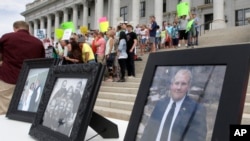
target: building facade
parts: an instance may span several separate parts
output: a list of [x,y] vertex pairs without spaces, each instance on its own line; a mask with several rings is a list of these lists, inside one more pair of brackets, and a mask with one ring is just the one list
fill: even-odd
[[54,31],[56,28],[60,28],[60,23],[68,21],[73,21],[77,30],[83,25],[90,27],[88,29],[98,29],[98,19],[104,16],[108,19],[110,26],[116,27],[120,22],[127,21],[134,25],[141,24],[147,24],[149,21],[149,16],[154,15],[159,26],[161,26],[163,21],[172,23],[176,15],[176,5],[181,1],[188,1],[190,4],[190,10],[196,13],[200,20],[201,30],[208,30],[236,26],[240,26],[248,24],[246,16],[250,11],[250,0],[35,0],[35,1],[26,5],[26,10],[22,14],[30,25],[30,32],[33,33],[35,29],[46,29],[47,33],[47,37],[54,37]]

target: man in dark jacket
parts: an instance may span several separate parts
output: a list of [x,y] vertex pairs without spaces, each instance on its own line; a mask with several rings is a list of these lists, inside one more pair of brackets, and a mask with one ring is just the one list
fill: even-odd
[[185,69],[180,69],[176,74],[172,80],[170,88],[170,96],[158,101],[145,128],[144,132],[143,132],[141,141],[201,141],[205,141],[207,132],[206,121],[206,111],[204,106],[197,102],[191,99],[187,94],[192,76],[190,71]]
[[0,114],[5,114],[8,108],[10,100],[12,96],[19,74],[20,71],[24,60],[27,59],[40,58],[44,58],[45,56],[45,51],[43,45],[43,43],[38,39],[31,35],[30,36],[29,29],[29,25],[24,21],[16,21],[13,25],[14,32],[8,33],[2,36],[0,40],[0,61],[2,61],[0,65]]

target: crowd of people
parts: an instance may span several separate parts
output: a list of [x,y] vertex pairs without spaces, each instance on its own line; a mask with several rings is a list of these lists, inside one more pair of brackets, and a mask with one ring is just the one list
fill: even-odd
[[[149,24],[145,24],[137,25],[135,28],[127,22],[120,23],[117,27],[111,27],[104,33],[97,30],[88,32],[87,34],[79,34],[73,33],[69,40],[59,40],[56,42],[52,39],[46,39],[42,41],[29,34],[29,25],[23,21],[18,21],[13,24],[14,32],[3,35],[0,39],[0,114],[4,114],[6,111],[17,81],[18,75],[21,69],[22,64],[25,59],[42,58],[46,57],[49,58],[60,58],[60,65],[83,63],[101,63],[107,65],[104,81],[117,82],[126,82],[125,78],[133,78],[136,76],[135,71],[135,60],[141,60],[138,56],[148,52],[154,52],[158,49],[167,48],[177,48],[182,46],[191,47],[198,45],[198,19],[195,13],[190,13],[190,15],[180,16],[182,17],[176,17],[172,23],[163,22],[161,26],[156,21],[154,16],[149,16]],[[194,20],[192,25],[188,26],[189,20]]]
[[[135,66],[134,62],[138,57],[143,55],[148,52],[154,52],[159,49],[168,48],[178,48],[182,46],[189,47],[193,47],[198,45],[198,18],[196,17],[196,13],[190,13],[188,20],[187,15],[175,18],[172,24],[164,21],[161,27],[156,23],[154,15],[149,17],[150,21],[148,25],[144,24],[138,25],[134,28],[132,25],[127,22],[121,23],[116,27],[109,27],[108,31],[104,33],[97,30],[91,31],[86,34],[78,34],[74,33],[69,40],[61,40],[53,45],[53,51],[45,51],[48,52],[46,56],[51,56],[62,59],[61,64],[84,63],[101,63],[107,65],[107,70],[105,74],[105,81],[118,82],[125,82],[125,74],[127,69],[127,75],[129,79],[135,77]],[[195,20],[191,27],[187,27],[190,20]],[[52,56],[51,53],[55,53]],[[135,49],[139,49],[138,51]]]

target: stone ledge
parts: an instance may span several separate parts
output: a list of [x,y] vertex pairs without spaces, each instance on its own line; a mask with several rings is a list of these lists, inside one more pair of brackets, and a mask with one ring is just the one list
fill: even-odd
[[213,3],[209,3],[211,4],[206,4],[198,6],[196,7],[199,9],[205,9],[212,8],[213,7]]

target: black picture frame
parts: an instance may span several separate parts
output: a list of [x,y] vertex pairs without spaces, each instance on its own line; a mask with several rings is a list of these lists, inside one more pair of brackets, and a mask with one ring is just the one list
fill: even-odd
[[[29,134],[33,137],[40,141],[73,141],[84,140],[86,132],[91,119],[94,106],[101,83],[104,71],[104,66],[99,63],[94,64],[79,64],[56,66],[54,67],[48,81],[51,83],[46,83],[46,87],[44,90],[44,96],[40,103],[39,108],[34,121],[30,129]],[[81,96],[80,101],[73,103],[78,103],[77,110],[75,114],[71,109],[71,113],[66,116],[65,115],[61,116],[60,114],[53,115],[49,113],[50,108],[59,113],[59,111],[51,105],[53,100],[61,100],[65,99],[66,103],[72,103],[69,94],[69,88],[73,85],[80,80],[86,81],[83,89],[81,89]],[[56,89],[59,89],[58,85],[61,85],[66,79],[68,83],[70,79],[71,80],[69,84],[65,84],[65,88],[67,88],[67,92],[65,96],[56,96]],[[67,117],[73,117],[68,115],[73,115],[71,114],[75,115],[72,119],[67,121]],[[63,102],[55,102],[55,107],[59,107],[59,103]],[[66,127],[64,128],[60,128],[64,131],[59,130],[61,125]],[[52,115],[50,119],[48,115]],[[66,109],[65,107],[60,109]],[[55,124],[57,126],[51,126]],[[50,113],[55,113],[54,111]],[[64,111],[60,113],[65,113]],[[74,87],[74,89],[78,86]],[[67,131],[63,130],[66,129]],[[51,122],[51,124],[48,123]]]
[[[15,89],[7,112],[6,115],[9,119],[17,120],[31,123],[33,121],[40,102],[40,99],[35,103],[34,103],[34,100],[30,99],[34,97],[32,97],[26,98],[29,96],[25,96],[25,100],[29,99],[29,100],[28,104],[29,104],[33,105],[33,106],[26,105],[26,107],[22,106],[20,107],[22,99],[23,99],[24,95],[28,94],[28,92],[31,96],[32,92],[30,94],[29,89],[30,91],[29,86],[33,85],[36,83],[35,81],[39,80],[40,86],[40,98],[42,97],[42,92],[44,88],[47,78],[50,72],[50,68],[57,64],[57,60],[55,59],[40,58],[38,59],[28,59],[23,62],[22,68],[19,75],[18,81],[17,81]],[[34,104],[36,104],[36,106],[34,106]]]
[[[150,54],[146,66],[139,89],[132,113],[129,122],[125,136],[124,141],[140,140],[143,135],[138,135],[140,130],[140,125],[145,119],[143,115],[145,111],[145,106],[149,100],[149,96],[152,91],[152,83],[154,82],[156,70],[158,67],[165,66],[172,68],[177,66],[181,67],[186,66],[190,67],[201,66],[226,66],[226,70],[224,73],[224,78],[220,95],[217,111],[215,111],[216,116],[214,120],[214,126],[210,135],[209,139],[207,134],[206,138],[211,141],[222,141],[229,140],[229,133],[230,125],[235,124],[240,124],[242,117],[245,99],[249,75],[250,57],[250,49],[249,44],[240,44],[238,45],[233,45],[214,47],[201,48],[197,49],[180,50],[161,52],[154,53]],[[149,119],[153,113],[148,117],[147,121],[151,121]],[[146,127],[144,125],[143,133]],[[149,136],[153,136],[152,132]]]

